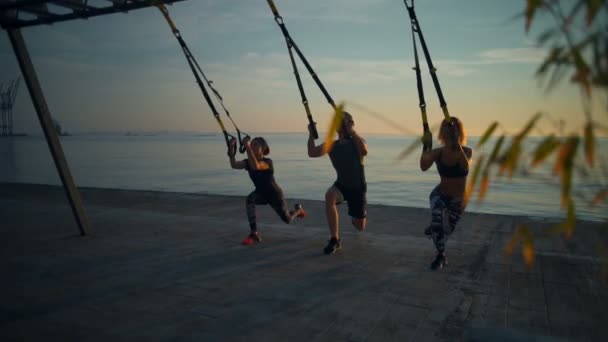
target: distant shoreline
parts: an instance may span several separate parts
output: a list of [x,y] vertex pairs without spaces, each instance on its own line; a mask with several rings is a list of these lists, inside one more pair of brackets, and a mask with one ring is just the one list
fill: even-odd
[[0,135],[0,138],[7,138],[18,137],[22,137],[29,136],[29,134],[23,133],[14,133],[16,134],[8,135]]

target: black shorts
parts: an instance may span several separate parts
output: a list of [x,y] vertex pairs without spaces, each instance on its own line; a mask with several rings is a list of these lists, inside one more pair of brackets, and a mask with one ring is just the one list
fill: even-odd
[[362,219],[366,217],[367,210],[366,191],[365,189],[358,189],[346,188],[335,181],[334,185],[341,193],[348,206],[348,212],[349,216],[356,218]]

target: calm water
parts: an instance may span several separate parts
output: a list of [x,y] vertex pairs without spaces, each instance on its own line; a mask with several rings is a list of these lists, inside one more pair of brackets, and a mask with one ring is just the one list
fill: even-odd
[[[244,196],[254,189],[245,171],[230,169],[223,140],[220,135],[168,134],[152,136],[97,135],[91,134],[62,137],[62,143],[74,177],[78,186],[237,195]],[[414,138],[390,136],[368,136],[370,154],[366,160],[369,203],[428,208],[428,194],[439,181],[434,167],[427,172],[421,172],[418,165],[419,151],[400,162],[396,162],[396,157]],[[276,179],[288,198],[323,200],[325,189],[335,180],[335,174],[328,157],[309,159],[306,153],[306,134],[268,134],[266,137],[271,149],[270,157],[274,160]],[[467,211],[549,218],[562,217],[559,209],[560,187],[532,177],[518,177],[492,183],[486,200],[480,204],[473,200]],[[0,139],[0,181],[51,184],[61,184],[43,136],[29,136],[25,137]],[[605,205],[595,209],[579,207],[579,217],[588,220],[608,220],[608,211]],[[582,192],[587,188],[598,189],[597,185],[578,182],[573,188]],[[608,141],[601,139],[599,151],[606,151]],[[468,144],[473,146],[477,140],[473,137]],[[547,170],[539,170],[538,174],[549,174]],[[480,152],[474,151],[474,157]]]

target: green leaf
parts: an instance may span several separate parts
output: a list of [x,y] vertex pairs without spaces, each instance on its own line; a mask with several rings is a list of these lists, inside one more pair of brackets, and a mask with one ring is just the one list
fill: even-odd
[[564,208],[571,200],[571,192],[572,178],[574,159],[580,138],[574,135],[569,137],[563,145],[563,153],[560,153],[561,158],[559,158],[561,163],[561,204]]
[[533,153],[533,159],[531,165],[532,167],[536,167],[550,155],[560,144],[559,140],[553,135],[547,137],[538,145]]
[[522,252],[526,266],[530,267],[533,266],[535,260],[535,256],[533,240],[529,239],[531,240],[525,240],[523,245]]
[[474,188],[482,166],[484,162],[485,156],[483,155],[482,154],[475,164],[471,178],[468,181],[467,186],[465,192],[464,201],[464,205],[465,207],[468,202],[468,201],[472,195],[474,190]]
[[551,65],[556,64],[560,64],[566,58],[562,54],[565,48],[557,46],[552,48],[550,52],[545,58],[537,70],[537,75],[542,75],[548,70]]
[[516,247],[520,244],[523,239],[524,234],[522,232],[523,230],[528,228],[526,226],[522,224],[517,227],[514,233],[509,241],[505,247],[504,252],[507,255],[511,255],[514,251]]
[[550,39],[556,36],[560,31],[556,29],[549,29],[545,31],[538,36],[537,41],[539,45],[543,45]]
[[417,147],[423,144],[420,138],[416,138],[413,142],[400,153],[397,158],[397,161],[400,161],[404,159],[413,152],[414,152]]
[[553,170],[554,174],[561,175],[565,168],[568,162],[569,158],[573,157],[574,153],[573,148],[574,141],[576,140],[576,145],[578,145],[578,136],[572,135],[564,141],[560,143],[559,151],[554,165]]
[[483,173],[479,188],[478,195],[478,199],[480,202],[484,199],[486,194],[489,187],[489,170],[487,164],[486,167]]
[[480,203],[484,199],[488,189],[489,189],[490,177],[490,169],[492,165],[496,159],[505,137],[503,134],[497,141],[494,146],[493,150],[484,167],[483,171],[481,171],[482,177],[480,182],[480,186],[478,192],[478,200]]
[[490,137],[494,131],[495,131],[498,126],[498,122],[496,121],[495,121],[487,128],[485,132],[482,136],[477,145],[477,147],[481,147]]
[[603,0],[586,0],[587,4],[586,20],[587,26],[591,25],[597,14],[600,10],[604,2]]
[[542,115],[542,113],[536,113],[528,122],[521,132],[517,135],[517,139],[519,140],[523,140],[529,133],[534,127],[535,125]]
[[505,139],[505,135],[501,135],[495,144],[489,159],[488,160],[488,165],[495,162],[496,161],[501,148]]
[[527,228],[529,227],[524,226],[521,231],[522,239],[522,253],[525,262],[528,267],[533,266],[535,257],[534,250],[534,240],[532,232]]
[[566,17],[565,22],[566,27],[569,27],[570,25],[573,21],[576,16],[580,11],[587,0],[577,0],[576,4],[573,8],[568,16]]
[[525,262],[528,267],[532,266],[534,262],[535,257],[534,248],[534,241],[533,236],[529,229],[526,225],[522,224],[517,227],[517,228],[510,240],[505,247],[504,252],[507,255],[511,255],[518,246],[522,244],[522,253]]
[[594,196],[594,197],[591,203],[591,207],[592,205],[593,207],[598,205],[602,202],[607,198],[608,198],[608,189],[604,189],[600,191]]
[[530,27],[534,16],[537,9],[544,5],[544,1],[542,0],[527,0],[526,3],[526,7],[525,11],[526,21],[525,25],[526,29],[526,32],[529,32]]
[[590,122],[588,122],[585,127],[584,132],[584,144],[585,156],[588,163],[590,167],[594,167],[595,145],[595,139],[593,131],[593,124]]
[[585,91],[586,96],[591,96],[591,73],[590,68],[583,57],[581,52],[585,44],[575,46],[570,49],[570,53],[574,61],[574,65],[576,70],[572,76],[570,80],[574,83],[579,83]]
[[567,204],[567,213],[566,218],[563,222],[558,225],[559,231],[560,233],[564,233],[567,239],[570,239],[572,236],[575,228],[576,222],[576,211],[574,202],[570,197]]
[[501,162],[500,166],[499,175],[503,175],[505,171],[508,172],[509,177],[512,177],[517,167],[520,155],[521,155],[521,141],[517,137],[512,139],[513,141],[510,147],[506,150],[504,155],[501,158]]

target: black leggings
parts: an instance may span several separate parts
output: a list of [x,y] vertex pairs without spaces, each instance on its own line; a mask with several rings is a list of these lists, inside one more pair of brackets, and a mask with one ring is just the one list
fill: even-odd
[[255,204],[260,205],[269,204],[284,222],[289,224],[295,217],[295,212],[290,212],[288,209],[287,204],[282,195],[266,196],[254,191],[248,195],[246,199],[246,208],[249,224],[252,231],[257,231],[256,217]]
[[441,193],[438,185],[431,193],[429,197],[431,210],[431,218],[432,238],[436,248],[439,253],[443,253],[445,250],[445,245],[449,237],[454,231],[463,211],[462,202],[462,198],[458,197],[450,197]]

